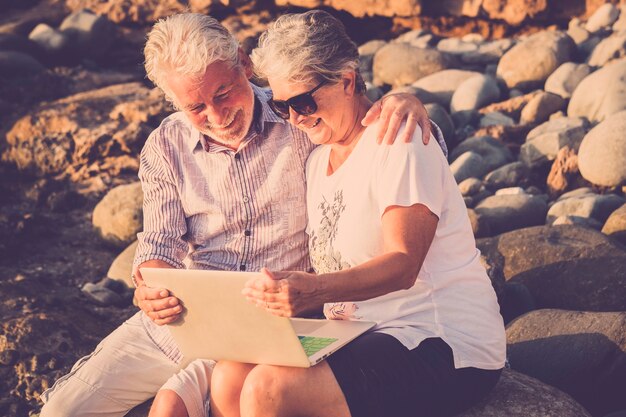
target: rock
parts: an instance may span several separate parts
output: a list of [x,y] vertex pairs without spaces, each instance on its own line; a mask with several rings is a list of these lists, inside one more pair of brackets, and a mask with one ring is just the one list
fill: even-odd
[[135,253],[138,243],[137,241],[132,243],[117,256],[111,265],[106,275],[108,278],[122,282],[129,288],[133,288],[134,285],[130,277],[132,272],[133,262]]
[[479,75],[469,78],[460,84],[453,94],[450,104],[451,113],[470,110],[477,110],[498,100],[500,96],[500,91],[495,79],[489,76]]
[[62,31],[55,29],[46,24],[41,23],[34,28],[29,35],[29,38],[35,42],[50,55],[63,55],[67,50],[69,42],[69,37]]
[[276,0],[276,5],[281,6],[285,6],[289,5],[308,8],[318,8],[324,6],[328,6],[338,10],[343,10],[356,17],[375,16],[384,16],[388,17],[401,16],[405,17],[418,16],[421,14],[421,2],[416,0],[397,0],[381,2],[375,1],[356,2],[347,0],[342,1],[332,0]]
[[[149,134],[169,111],[167,106],[161,95],[156,89],[151,90],[136,82],[116,85],[73,95],[59,100],[41,104],[9,127],[6,137],[8,146],[3,156],[4,160],[14,163],[20,169],[40,176],[53,175],[65,172],[75,182],[92,176],[91,168],[104,171],[111,170],[111,175],[117,175],[115,166],[105,169],[104,165],[93,167],[94,162],[138,153]],[[133,165],[123,164],[136,172],[136,158],[132,157]]]
[[523,195],[527,194],[523,187],[509,187],[508,188],[504,188],[500,189],[495,192],[495,196],[510,195]]
[[484,0],[482,3],[482,8],[487,14],[490,19],[504,20],[511,25],[516,26],[522,23],[526,18],[534,16],[548,10],[548,1],[508,0]]
[[586,62],[590,65],[598,67],[603,66],[611,60],[621,58],[626,56],[626,29],[604,39],[594,47]]
[[590,38],[590,34],[582,25],[578,18],[573,18],[568,27],[567,34],[575,41],[576,45],[580,45],[586,41]]
[[541,197],[524,194],[519,195],[502,195],[489,197],[479,203],[474,209],[479,216],[485,217],[491,232],[494,235],[521,228],[543,224],[547,210],[547,204]]
[[511,126],[515,125],[515,121],[511,118],[499,112],[491,112],[485,114],[480,120],[480,127],[497,126],[499,125],[504,126]]
[[446,110],[440,105],[436,103],[425,104],[426,110],[431,120],[433,120],[440,128],[443,134],[444,138],[449,139],[453,139],[455,130],[454,128],[454,124],[452,119]]
[[563,215],[558,217],[552,222],[551,226],[569,225],[573,225],[583,227],[591,228],[597,230],[601,230],[602,224],[598,220],[591,218],[569,215]]
[[566,33],[545,31],[534,34],[516,45],[503,55],[498,64],[497,75],[504,80],[509,88],[516,88],[527,90],[543,85],[544,81],[562,64],[571,60],[576,49],[574,42]]
[[467,64],[480,65],[497,64],[500,59],[515,43],[513,40],[507,38],[501,39],[483,43],[479,45],[477,51],[468,51],[461,54],[461,61]]
[[535,91],[524,95],[514,96],[507,100],[496,103],[494,103],[480,109],[481,114],[485,114],[493,112],[500,112],[514,119],[519,119],[522,109],[536,96],[541,93],[539,89]]
[[620,11],[617,7],[612,4],[608,3],[601,6],[591,15],[586,24],[585,27],[590,33],[596,32],[605,27],[611,26],[618,19]]
[[411,86],[405,86],[401,87],[398,87],[391,90],[385,95],[388,95],[402,92],[414,95],[425,105],[427,104],[438,103],[438,98],[431,93],[422,89]]
[[373,101],[374,102],[378,100],[384,96],[384,94],[381,88],[373,86],[373,85],[368,82],[366,82],[366,93],[365,93],[369,100]]
[[556,69],[547,79],[545,85],[545,91],[551,93],[558,95],[565,99],[570,98],[573,92],[578,85],[585,77],[591,73],[591,68],[585,64],[578,64],[571,62],[566,62]]
[[374,84],[378,86],[385,84],[389,84],[395,87],[411,84],[419,79],[447,68],[452,64],[452,60],[446,55],[434,49],[424,49],[416,48],[404,43],[391,43],[384,46],[375,53],[373,64]]
[[530,173],[526,165],[521,162],[514,162],[505,165],[487,174],[484,179],[486,187],[492,190],[498,190],[504,188],[513,187],[519,185],[526,185],[528,182],[528,178]]
[[464,53],[477,51],[479,46],[476,42],[468,42],[458,38],[446,38],[439,41],[436,48],[442,52],[449,53],[455,55],[460,55]]
[[513,321],[507,328],[507,355],[512,369],[542,381],[565,392],[570,395],[594,415],[603,415],[624,406],[623,388],[626,384],[626,338],[626,312],[589,312],[556,310],[549,309],[533,311]]
[[555,159],[560,149],[567,146],[576,152],[580,146],[586,131],[588,124],[584,119],[576,118],[559,118],[544,123],[530,131],[527,136],[526,142],[520,149],[519,159],[529,167],[534,168],[543,166],[550,161]]
[[450,156],[450,160],[454,161],[459,155],[468,151],[472,151],[482,156],[484,163],[484,173],[489,172],[506,164],[513,161],[513,157],[509,149],[502,143],[488,136],[474,136],[465,140],[455,147]]
[[450,169],[454,176],[457,183],[459,183],[468,178],[475,177],[482,177],[485,172],[485,164],[484,160],[480,154],[470,151],[469,151],[462,154],[450,164]]
[[433,44],[436,42],[435,37],[430,33],[424,30],[420,29],[416,29],[408,32],[404,33],[396,38],[391,42],[399,42],[406,43],[414,47],[426,49],[434,46]]
[[547,121],[552,114],[558,111],[566,108],[567,103],[561,96],[546,92],[541,92],[532,99],[529,102],[521,111],[521,115],[520,122],[534,124],[541,123]]
[[374,56],[377,51],[384,46],[388,42],[381,40],[371,40],[361,45],[358,49],[360,61],[360,67],[361,73],[366,72],[371,72],[372,70]]
[[477,193],[481,189],[482,185],[482,181],[477,178],[468,178],[458,183],[458,185],[461,195],[466,196],[471,196]]
[[6,51],[0,51],[0,76],[8,78],[28,77],[43,72],[45,69],[40,62],[31,56],[20,52]]
[[601,231],[605,234],[626,244],[626,203],[612,213],[604,224]]
[[595,196],[596,194],[591,187],[580,187],[578,188],[573,190],[565,193],[560,196],[556,201],[560,201],[571,198],[575,198],[587,196]]
[[140,181],[135,183],[118,186],[112,189],[98,204],[95,208],[93,214],[93,224],[101,237],[105,240],[117,246],[125,246],[136,239],[136,234],[142,229],[143,219],[142,213],[143,195]]
[[528,288],[534,299],[538,308],[553,308],[589,311],[626,311],[626,249],[602,233],[590,228],[566,225],[568,226],[538,226],[512,231],[491,239],[482,239],[477,242],[478,248],[490,259],[503,259],[503,271],[507,282],[520,282]]
[[463,82],[472,77],[480,75],[480,73],[473,71],[454,69],[449,69],[445,70],[439,71],[421,78],[412,84],[415,87],[428,91],[437,97],[437,102],[447,108],[450,106],[450,102],[455,91]]
[[504,319],[505,325],[515,318],[535,309],[535,303],[529,290],[523,284],[516,282],[506,282],[504,285],[503,303],[501,305],[501,313]]
[[92,300],[98,304],[104,306],[111,306],[118,305],[122,303],[122,297],[115,292],[107,288],[91,283],[87,283],[81,288],[82,292],[86,295]]
[[478,238],[492,235],[489,229],[489,224],[485,220],[485,218],[480,216],[472,209],[468,207],[468,215],[474,236]]
[[578,157],[575,151],[568,146],[565,146],[560,149],[552,166],[546,182],[547,184],[550,195],[554,197],[561,194],[567,190],[570,184],[577,176],[579,172],[578,167]]
[[622,110],[626,110],[626,57],[609,64],[586,77],[582,80],[572,95],[567,111],[568,116],[573,117],[584,117],[593,122],[598,122],[603,120],[609,116]]
[[39,61],[43,56],[43,52],[37,43],[23,36],[17,35],[10,33],[0,33],[0,51],[8,51],[19,52],[33,57]]
[[624,134],[626,127],[626,110],[610,116],[587,133],[580,146],[579,155],[579,168],[582,176],[592,183],[604,186],[617,186],[626,183],[626,138]]
[[591,195],[562,199],[553,204],[547,214],[546,223],[550,223],[562,215],[570,215],[588,218],[594,218],[603,224],[612,212],[621,206],[626,200],[614,194],[607,194],[605,195]]
[[619,17],[612,27],[613,32],[619,32],[623,30],[626,30],[626,7],[623,6],[625,5],[621,5],[620,9],[620,13]]
[[496,386],[490,394],[469,410],[457,415],[457,417],[538,417],[554,416],[565,417],[592,417],[585,409],[568,395],[557,389],[528,376],[522,374],[510,369],[504,369],[500,379]]
[[104,16],[95,14],[87,9],[83,9],[68,16],[61,24],[59,28],[63,33],[69,37],[70,48],[76,53],[89,57],[98,57],[105,53],[112,43],[115,35],[115,25]]

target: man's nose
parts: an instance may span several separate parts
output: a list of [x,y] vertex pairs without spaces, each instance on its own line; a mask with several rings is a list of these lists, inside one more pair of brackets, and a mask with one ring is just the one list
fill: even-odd
[[208,122],[213,125],[219,126],[223,126],[226,121],[228,114],[227,109],[220,106],[207,106],[204,112]]

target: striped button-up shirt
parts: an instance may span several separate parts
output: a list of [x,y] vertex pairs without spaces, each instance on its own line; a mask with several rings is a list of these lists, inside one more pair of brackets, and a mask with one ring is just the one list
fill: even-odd
[[142,152],[139,175],[144,193],[144,231],[138,235],[139,243],[135,258],[135,265],[150,260],[161,260],[183,269],[185,257],[189,268],[198,269],[259,271],[263,266],[276,270],[307,270],[310,266],[307,248],[305,186],[305,163],[313,146],[304,133],[274,114],[268,105],[269,92],[253,85],[255,96],[255,114],[252,127],[237,151],[213,143],[191,125],[184,114],[176,113],[166,118],[148,139]]

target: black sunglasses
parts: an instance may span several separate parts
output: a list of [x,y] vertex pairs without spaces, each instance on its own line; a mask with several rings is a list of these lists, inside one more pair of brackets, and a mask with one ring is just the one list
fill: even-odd
[[306,116],[310,115],[316,112],[318,107],[312,95],[320,88],[328,82],[324,80],[311,90],[285,100],[276,100],[270,99],[268,103],[274,112],[280,117],[284,119],[289,119],[290,115],[289,108],[290,107],[296,112],[301,115]]

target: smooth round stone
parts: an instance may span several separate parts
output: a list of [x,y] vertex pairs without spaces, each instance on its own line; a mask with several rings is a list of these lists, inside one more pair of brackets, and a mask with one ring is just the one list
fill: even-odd
[[489,136],[474,136],[465,140],[455,147],[450,156],[450,158],[453,162],[460,154],[470,151],[477,153],[482,156],[485,164],[485,173],[498,168],[514,160],[510,150],[501,142]]
[[605,234],[626,244],[626,203],[613,212],[609,217],[603,226],[601,231]]
[[525,123],[533,124],[542,123],[548,120],[552,114],[566,108],[567,103],[561,96],[546,92],[541,92],[531,99],[527,105],[522,110],[520,117],[520,123],[524,124]]
[[472,110],[477,110],[500,99],[500,90],[495,79],[489,76],[478,75],[468,79],[459,85],[452,97],[450,104],[450,109],[452,113],[456,112]]
[[108,278],[122,282],[129,288],[133,288],[134,286],[131,277],[134,257],[138,243],[136,240],[117,256],[109,268],[107,275]]
[[612,60],[626,56],[626,30],[618,32],[604,39],[594,47],[590,55],[587,60],[587,62],[590,66],[599,67],[603,66]]
[[394,87],[409,85],[419,79],[447,68],[452,65],[452,59],[447,55],[433,49],[425,49],[417,48],[405,43],[389,43],[376,52],[373,63],[374,84],[378,86],[388,84]]
[[481,74],[479,72],[455,69],[447,69],[435,73],[422,78],[413,83],[412,86],[428,91],[437,97],[437,102],[446,108],[449,107],[452,97],[455,91],[463,82],[472,77],[479,75]]
[[482,186],[482,182],[480,179],[471,177],[473,178],[468,178],[462,181],[458,184],[459,190],[462,196],[471,196],[475,194],[480,190]]
[[547,78],[545,85],[545,91],[551,93],[556,94],[566,99],[571,97],[572,93],[578,85],[585,77],[591,73],[591,68],[585,64],[578,64],[571,62],[566,62],[559,67]]
[[100,57],[112,44],[115,37],[116,26],[104,16],[96,14],[87,9],[82,9],[66,17],[59,27],[59,30],[70,37],[71,48],[86,56],[93,57]]
[[510,126],[515,125],[515,121],[510,117],[507,116],[500,112],[491,112],[487,113],[481,118],[480,123],[480,127],[497,126]]
[[460,39],[456,38],[448,38],[440,41],[437,45],[437,49],[443,52],[459,55],[464,53],[476,51],[478,50],[478,44],[471,42],[466,42]]
[[621,408],[624,402],[623,388],[626,384],[626,374],[623,370],[626,365],[626,337],[626,312],[589,312],[546,309],[533,311],[515,320],[507,326],[507,355],[512,369],[538,379],[569,394],[594,415],[601,416],[610,411]]
[[562,63],[570,61],[573,57],[576,47],[572,39],[564,32],[544,31],[532,35],[516,45],[503,55],[498,64],[497,75],[504,80],[508,87],[526,90],[540,86]]
[[35,75],[44,71],[45,69],[41,63],[31,56],[20,52],[8,51],[0,51],[0,76],[10,78],[26,77],[28,76]]
[[527,183],[530,172],[524,163],[517,161],[503,166],[491,172],[485,176],[485,185],[488,189],[495,190],[512,187],[521,184]]
[[568,117],[584,117],[593,122],[599,122],[611,115],[626,109],[626,69],[626,58],[623,58],[609,64],[585,77],[579,84],[572,95],[567,111]]
[[489,197],[479,203],[474,209],[478,215],[485,217],[492,234],[498,234],[517,229],[544,224],[545,216],[548,208],[546,202],[541,197],[524,194],[514,195],[501,195]]
[[495,194],[496,196],[509,195],[523,195],[527,194],[524,188],[520,187],[510,187],[506,188],[502,188],[496,191]]
[[586,24],[585,27],[590,33],[596,32],[603,28],[610,26],[619,18],[620,11],[617,7],[610,3],[606,3],[601,6],[591,15]]
[[142,213],[143,195],[140,181],[131,184],[121,185],[116,187],[109,191],[101,201],[95,207],[92,221],[95,228],[103,239],[115,245],[124,247],[136,239],[136,235],[142,228],[143,217]]
[[569,225],[574,225],[584,227],[588,227],[596,230],[600,230],[602,226],[602,223],[595,219],[590,217],[583,217],[572,215],[563,215],[556,218],[551,224],[552,226]]
[[624,198],[614,194],[598,195],[596,194],[559,200],[551,206],[547,214],[546,223],[550,224],[557,218],[564,215],[577,216],[585,218],[592,218],[598,221],[602,224],[606,221],[610,214],[626,202]]
[[38,44],[43,49],[50,54],[54,54],[63,53],[68,46],[69,41],[69,37],[64,33],[43,23],[41,23],[34,28],[29,35],[29,38]]
[[459,183],[468,178],[475,177],[482,177],[485,173],[485,164],[481,155],[477,153],[469,151],[461,155],[450,164],[450,168],[458,184]]
[[611,187],[626,184],[626,110],[610,116],[587,133],[580,146],[578,157],[579,169],[582,177],[594,184]]

